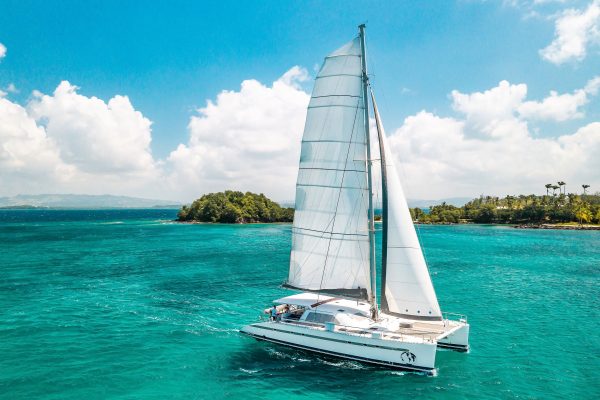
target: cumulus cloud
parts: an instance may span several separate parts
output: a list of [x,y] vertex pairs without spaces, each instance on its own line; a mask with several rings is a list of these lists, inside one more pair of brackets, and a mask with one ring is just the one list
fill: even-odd
[[[188,201],[205,192],[229,189],[263,192],[278,200],[293,199],[300,144],[309,97],[300,84],[309,78],[304,69],[295,66],[270,85],[253,80],[244,80],[238,90],[223,91],[192,115],[188,124],[189,140],[173,150],[164,161],[155,159],[151,152],[151,120],[134,108],[127,96],[116,95],[107,101],[80,94],[77,87],[66,81],[59,84],[52,94],[35,93],[24,107],[0,96],[0,187],[3,195],[38,192],[112,193]],[[582,117],[585,106],[600,89],[600,77],[594,77],[581,89],[562,94],[553,91],[545,98],[538,101],[527,99],[527,85],[502,81],[496,87],[473,93],[451,92],[449,97],[455,116],[441,116],[424,110],[406,118],[402,126],[390,136],[390,145],[401,166],[409,197],[426,198],[476,195],[483,192],[499,194],[529,192],[544,183],[561,179],[571,183],[585,183],[599,187],[600,153],[600,122],[589,123],[574,132],[565,132],[559,137],[543,137],[531,134],[529,125],[538,120],[562,121]]]
[[0,165],[2,169],[2,194],[15,194],[19,192],[69,192],[99,194],[111,192],[131,195],[156,194],[160,182],[156,182],[161,173],[150,151],[151,133],[151,121],[134,109],[127,96],[115,96],[107,102],[95,97],[87,97],[77,93],[77,87],[64,80],[50,96],[35,91],[33,97],[25,107],[0,97]]
[[525,102],[518,107],[519,114],[525,118],[530,119],[563,121],[580,118],[584,116],[580,108],[588,102],[587,92],[583,89],[570,93],[560,95],[555,91],[551,91],[549,96],[540,102],[536,101],[529,101]]
[[6,48],[1,42],[0,44],[0,62],[6,55],[7,50]]
[[584,9],[569,9],[562,12],[556,20],[555,25],[555,36],[553,41],[545,48],[540,51],[540,55],[546,60],[557,65],[570,61],[581,61],[587,56],[587,50],[590,45],[598,45],[600,42],[600,0],[594,0]]
[[5,193],[18,190],[22,191],[39,187],[40,183],[45,181],[54,183],[67,181],[75,174],[75,169],[62,161],[56,143],[48,137],[44,128],[36,124],[35,120],[30,117],[25,108],[4,98],[0,98],[0,172],[0,186]]
[[77,87],[64,80],[58,86],[52,95],[37,95],[28,105],[28,113],[46,127],[47,134],[57,143],[62,159],[82,171],[94,173],[118,173],[145,172],[153,168],[154,162],[150,149],[151,135],[151,121],[135,110],[127,97],[116,95],[107,102],[95,97],[87,97],[77,93]]
[[598,76],[588,81],[584,89],[585,92],[590,95],[597,95],[599,90],[600,90],[600,76]]
[[[471,196],[483,192],[491,194],[528,193],[543,183],[561,179],[569,182],[590,183],[597,187],[600,183],[597,172],[600,168],[600,122],[595,122],[585,125],[572,134],[565,134],[558,137],[538,138],[531,135],[527,119],[547,117],[558,121],[566,115],[575,118],[579,110],[568,113],[558,110],[555,103],[561,96],[554,94],[540,102],[525,101],[527,88],[525,84],[513,85],[503,80],[496,88],[466,95],[457,91],[452,92],[453,107],[458,113],[457,117],[441,117],[426,111],[422,111],[405,119],[403,125],[391,135],[389,141],[401,165],[408,194],[414,198],[440,198],[460,195]],[[570,102],[578,104],[582,101],[569,98]]]
[[181,195],[188,198],[204,192],[232,188],[243,190],[262,191],[278,199],[293,199],[300,143],[309,97],[298,85],[309,77],[305,69],[294,67],[268,87],[255,80],[244,80],[239,91],[223,91],[217,97],[215,102],[210,101],[191,118],[188,128],[190,134],[189,143],[180,145],[168,156],[167,163],[172,190],[184,191]]
[[543,120],[560,122],[584,117],[583,106],[590,102],[590,97],[596,95],[600,87],[600,76],[588,81],[584,88],[576,90],[572,93],[559,94],[556,90],[550,91],[549,96],[540,101],[529,100],[525,101],[527,94],[527,84],[511,84],[507,81],[501,81],[498,86],[485,91],[468,94],[463,94],[456,90],[451,92],[452,106],[454,110],[464,115],[471,133],[480,134],[494,137],[515,134],[516,130],[511,129],[515,122],[520,122],[515,118],[518,114],[522,120]]
[[516,108],[521,104],[527,93],[527,86],[523,84],[513,85],[506,81],[501,81],[497,87],[481,92],[477,92],[470,94],[464,94],[454,90],[451,94],[453,109],[465,115],[466,121],[466,125],[469,129],[469,133],[476,135],[481,135],[493,137],[499,137],[518,134],[521,129],[515,129],[515,122],[519,122],[512,118]]

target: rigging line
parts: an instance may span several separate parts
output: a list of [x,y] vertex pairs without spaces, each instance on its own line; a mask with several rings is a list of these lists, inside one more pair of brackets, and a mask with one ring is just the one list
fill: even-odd
[[[308,105],[307,109],[323,108],[330,107],[338,107],[351,108],[355,108],[355,107],[351,105],[339,104],[330,104],[328,105],[309,106]],[[364,108],[359,108],[362,109]]]
[[344,94],[331,94],[329,95],[324,95],[316,96],[312,96],[311,99],[321,98],[334,97],[344,97],[359,98],[360,96]]
[[[330,168],[310,167],[301,167],[298,169],[303,170],[317,170],[332,171],[336,171],[340,172],[345,171],[341,169],[335,168]],[[346,171],[351,172],[356,172],[365,173],[368,171],[360,170],[347,170]]]
[[325,59],[330,59],[340,57],[360,57],[360,55],[346,54],[340,54],[338,55],[334,55],[326,56]]
[[[336,186],[323,185],[313,184],[298,184],[295,186],[300,187],[315,187],[333,189],[338,189],[338,187]],[[342,187],[342,189],[355,190],[363,190],[359,187],[348,186],[346,187]]]
[[333,229],[331,232],[327,231],[322,231],[313,229],[297,227],[293,227],[292,229],[297,229],[315,232],[319,233],[332,235],[347,236],[368,236],[364,234],[346,233],[339,233],[333,232]]
[[[358,78],[362,77],[362,75],[346,74],[332,74],[328,75],[317,76],[315,79],[315,80],[324,78],[337,77],[343,77],[345,76],[350,77],[354,77]],[[347,60],[346,61],[347,63]]]

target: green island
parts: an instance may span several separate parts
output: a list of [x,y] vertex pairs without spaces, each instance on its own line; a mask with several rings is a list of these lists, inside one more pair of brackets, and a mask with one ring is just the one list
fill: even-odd
[[178,221],[183,222],[237,223],[260,223],[293,222],[294,208],[285,208],[268,198],[263,194],[257,194],[249,192],[243,193],[239,191],[229,191],[205,194],[190,205],[184,205],[178,212]]
[[[481,196],[468,202],[460,207],[444,203],[432,206],[427,210],[420,208],[410,208],[411,217],[415,223],[426,224],[463,224],[468,223],[491,224],[511,224],[517,227],[528,228],[600,229],[600,193],[590,194],[585,193],[588,186],[584,184],[584,194],[566,193],[560,190],[551,194],[547,191],[551,188],[558,189],[558,186],[546,185],[547,195],[524,195],[514,196],[508,195],[503,198],[492,196]],[[282,207],[262,194],[227,190],[223,192],[205,194],[190,205],[184,205],[178,212],[177,221],[182,222],[227,223],[262,223],[293,222],[294,209]],[[376,215],[374,220],[381,221],[381,215]]]
[[430,207],[428,213],[419,208],[410,208],[411,216],[415,222],[429,224],[485,223],[486,224],[513,224],[520,227],[555,228],[575,229],[585,227],[593,229],[600,228],[600,193],[592,194],[561,194],[507,196],[503,198],[488,196],[482,196],[467,203],[463,207],[458,207],[444,203]]

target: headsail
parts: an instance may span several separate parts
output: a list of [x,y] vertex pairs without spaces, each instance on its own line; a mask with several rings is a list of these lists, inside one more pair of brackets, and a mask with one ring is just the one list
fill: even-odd
[[441,320],[442,316],[436,295],[415,229],[398,175],[389,149],[373,93],[371,93],[381,152],[384,210],[384,221],[382,267],[382,280],[381,307],[384,312],[413,319],[434,320]]
[[362,92],[361,46],[358,37],[327,56],[317,77],[308,109],[302,143],[296,194],[290,265],[287,287],[364,299],[368,298],[371,288],[369,257],[368,207],[369,195],[367,186],[366,139],[364,116],[365,103]]

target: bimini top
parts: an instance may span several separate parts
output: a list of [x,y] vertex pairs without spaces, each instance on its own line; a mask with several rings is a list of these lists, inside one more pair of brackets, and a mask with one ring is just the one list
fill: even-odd
[[307,308],[318,308],[323,311],[330,312],[341,311],[351,313],[358,313],[369,316],[370,306],[366,301],[358,301],[333,297],[332,296],[320,295],[316,293],[305,293],[307,292],[281,298],[274,301],[275,304],[285,304],[294,305]]

